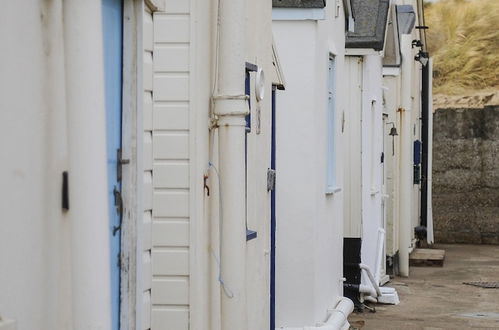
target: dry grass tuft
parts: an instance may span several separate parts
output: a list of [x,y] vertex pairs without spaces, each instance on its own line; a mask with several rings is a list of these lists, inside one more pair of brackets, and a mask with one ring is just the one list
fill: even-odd
[[454,95],[473,90],[479,90],[499,87],[499,0],[441,0],[434,4],[425,3],[425,15],[426,23],[430,28],[427,35],[429,51],[434,60],[434,92],[450,95]]

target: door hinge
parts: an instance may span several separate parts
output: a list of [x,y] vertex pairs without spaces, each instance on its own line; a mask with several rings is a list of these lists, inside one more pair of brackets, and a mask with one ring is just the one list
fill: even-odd
[[122,165],[131,163],[130,162],[130,159],[123,159],[122,156],[122,149],[120,148],[118,149],[117,150],[117,181],[120,182],[121,182],[122,178]]
[[62,192],[62,208],[64,211],[68,211],[69,209],[69,190],[68,173],[67,171],[63,171]]
[[124,255],[121,251],[118,255],[118,267],[123,271],[128,272],[129,270],[129,258],[124,256]]
[[270,191],[275,190],[276,180],[276,171],[275,169],[271,169],[269,168],[267,172],[267,190]]

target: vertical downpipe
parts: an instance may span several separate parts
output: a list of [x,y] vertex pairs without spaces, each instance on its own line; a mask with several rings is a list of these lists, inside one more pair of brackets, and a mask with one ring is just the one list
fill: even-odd
[[68,128],[69,182],[70,209],[68,214],[71,223],[72,275],[72,307],[73,329],[77,330],[100,329],[111,329],[111,320],[109,231],[106,161],[106,145],[103,58],[101,14],[101,0],[67,0],[63,2],[65,55],[67,122]]
[[428,146],[427,185],[427,199],[426,203],[427,207],[427,241],[430,245],[434,243],[433,219],[432,212],[432,166],[433,158],[432,154],[433,148],[433,119],[432,96],[433,96],[432,87],[433,60],[434,59],[430,58],[428,64],[428,107],[428,140],[427,142]]
[[428,141],[429,133],[428,129],[429,125],[429,88],[428,84],[430,80],[429,78],[430,70],[429,72],[430,66],[429,62],[426,66],[422,66],[422,79],[421,102],[421,139],[422,143],[421,164],[421,204],[420,211],[421,217],[420,222],[420,226],[427,228],[427,220],[428,212],[427,214],[428,207],[427,203],[428,191],[428,167],[429,139]]
[[218,117],[219,133],[219,165],[221,185],[221,196],[223,208],[220,212],[221,216],[221,273],[222,279],[221,330],[246,329],[245,266],[246,262],[245,193],[245,115],[249,112],[244,88],[245,76],[244,40],[245,0],[220,0],[219,53],[218,88],[215,98],[215,113]]
[[399,236],[400,240],[399,251],[400,276],[409,276],[409,250],[411,242],[411,199],[413,176],[411,158],[412,151],[411,134],[411,95],[413,58],[411,44],[412,40],[412,36],[408,34],[403,34],[401,40],[402,64],[402,107],[400,112],[402,129],[401,130],[400,171],[400,215]]

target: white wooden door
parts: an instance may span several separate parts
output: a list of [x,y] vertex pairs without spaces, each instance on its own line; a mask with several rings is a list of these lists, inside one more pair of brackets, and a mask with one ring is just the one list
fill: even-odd
[[344,167],[344,187],[345,191],[344,204],[344,237],[361,237],[362,233],[362,132],[361,128],[362,124],[362,107],[363,61],[362,57],[348,56],[345,59],[345,65],[347,72],[348,82],[347,80],[348,102],[345,118],[344,132],[345,136],[345,155],[347,155],[347,161]]
[[382,186],[381,190],[382,196],[381,202],[382,230],[383,231],[380,235],[380,243],[383,247],[379,250],[381,254],[378,259],[380,263],[380,284],[383,284],[387,282],[386,269],[386,241],[387,219],[387,204],[390,197],[388,191],[388,168],[387,161],[392,158],[388,155],[391,155],[392,149],[390,132],[391,126],[387,124],[388,120],[388,115],[383,113],[382,126],[383,151],[382,162]]

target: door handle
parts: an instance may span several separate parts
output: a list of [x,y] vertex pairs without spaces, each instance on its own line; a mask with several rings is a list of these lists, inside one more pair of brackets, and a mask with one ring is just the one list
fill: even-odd
[[114,198],[114,204],[119,217],[119,225],[117,226],[113,226],[113,236],[115,236],[117,232],[121,229],[122,218],[123,208],[123,201],[121,193],[117,188],[115,185],[113,192]]

